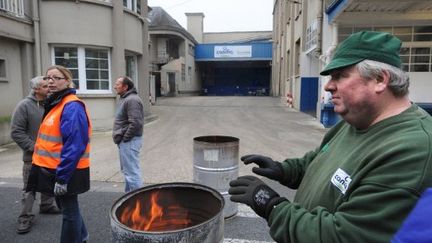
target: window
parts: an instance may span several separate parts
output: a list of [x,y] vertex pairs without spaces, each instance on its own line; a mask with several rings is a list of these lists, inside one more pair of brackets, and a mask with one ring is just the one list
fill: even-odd
[[432,26],[418,26],[414,27],[414,32],[413,41],[432,41]]
[[412,27],[395,27],[393,30],[393,34],[401,40],[401,41],[406,42],[412,41]]
[[77,90],[81,89],[80,85],[79,80],[79,74],[78,69],[79,71],[78,62],[78,49],[76,48],[71,48],[67,47],[61,48],[58,47],[54,48],[54,64],[59,65],[65,66],[66,67],[71,71],[72,75],[73,81]]
[[123,0],[123,3],[124,7],[132,11],[138,13],[136,14],[141,14],[141,5],[140,0]]
[[129,56],[125,56],[126,66],[126,76],[130,77],[137,87],[138,82],[137,67],[137,57],[135,56],[127,55]]
[[403,46],[401,49],[400,56],[402,60],[402,70],[409,72],[432,72],[432,26],[389,26],[385,27],[344,27],[339,29],[339,43],[353,33],[363,30],[371,30],[387,32],[397,36],[403,42]]
[[110,82],[110,54],[108,49],[77,47],[54,47],[54,64],[58,65],[62,65],[68,68],[72,72],[74,84],[79,93],[111,93]]
[[294,63],[295,67],[294,68],[294,74],[295,76],[299,76],[300,74],[300,39],[298,39],[295,43],[295,48],[294,59],[295,57]]
[[17,17],[21,17],[21,18],[25,17],[24,12],[24,4],[23,0],[0,0],[0,10],[3,10],[10,14],[11,14]]
[[194,56],[195,56],[195,47],[191,44],[189,44],[188,47],[189,47],[188,50],[189,55]]
[[6,61],[4,59],[0,59],[0,80],[2,79],[6,79]]
[[[286,62],[286,66],[287,74],[288,79],[290,79],[290,78],[293,74],[292,75],[292,70],[291,70],[292,68],[290,64],[292,63],[288,62],[290,61]],[[291,60],[290,51],[291,50],[287,50],[286,57],[287,55],[287,60]]]
[[305,49],[306,52],[309,52],[314,49],[317,48],[318,44],[318,38],[317,25],[317,21],[314,21],[306,30]]
[[190,66],[188,66],[188,74],[189,78],[188,76],[188,82],[191,83],[192,81],[192,67]]
[[109,72],[108,57],[108,53],[106,50],[94,49],[85,49],[85,62],[86,78],[87,90],[109,90]]
[[403,70],[409,72],[432,72],[432,68],[431,70],[432,64],[432,48],[428,47],[402,47],[401,50],[400,54],[403,64]]
[[339,40],[341,41],[348,37],[350,34],[364,30],[372,30],[386,32],[390,33],[396,36],[404,42],[425,42],[432,41],[432,26],[398,26],[376,27],[357,27],[344,27],[339,29]]
[[186,81],[185,75],[186,76],[185,64],[181,64],[181,79],[182,81]]

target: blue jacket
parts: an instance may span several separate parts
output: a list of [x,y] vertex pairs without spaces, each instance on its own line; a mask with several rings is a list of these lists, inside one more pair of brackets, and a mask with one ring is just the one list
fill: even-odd
[[424,192],[414,208],[411,212],[398,231],[395,235],[391,242],[394,243],[406,243],[410,242],[421,243],[432,243],[432,188],[429,188]]
[[57,168],[56,177],[58,182],[67,183],[76,169],[77,163],[84,152],[89,139],[88,134],[88,122],[84,107],[80,102],[71,102],[66,104],[63,111],[61,121],[61,131],[63,142],[63,148],[61,152],[61,161]]

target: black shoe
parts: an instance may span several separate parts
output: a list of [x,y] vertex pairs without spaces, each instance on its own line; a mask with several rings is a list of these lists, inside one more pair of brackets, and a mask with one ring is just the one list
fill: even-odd
[[57,206],[53,205],[52,205],[48,208],[44,209],[40,208],[39,213],[42,214],[60,214],[61,212],[61,211]]
[[26,220],[22,220],[21,222],[18,222],[18,224],[16,232],[19,234],[23,234],[27,233],[31,230],[32,224],[32,220],[30,219]]

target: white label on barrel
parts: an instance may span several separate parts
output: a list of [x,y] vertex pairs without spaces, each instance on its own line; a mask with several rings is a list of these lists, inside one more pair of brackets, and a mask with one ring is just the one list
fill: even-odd
[[204,152],[204,160],[207,161],[218,161],[219,154],[219,150],[215,149],[209,149],[211,150],[206,150],[202,151]]

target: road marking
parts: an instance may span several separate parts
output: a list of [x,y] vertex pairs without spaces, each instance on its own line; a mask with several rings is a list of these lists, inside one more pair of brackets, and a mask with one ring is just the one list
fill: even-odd
[[273,243],[275,242],[261,241],[250,240],[242,239],[238,239],[224,238],[224,239],[223,243]]

